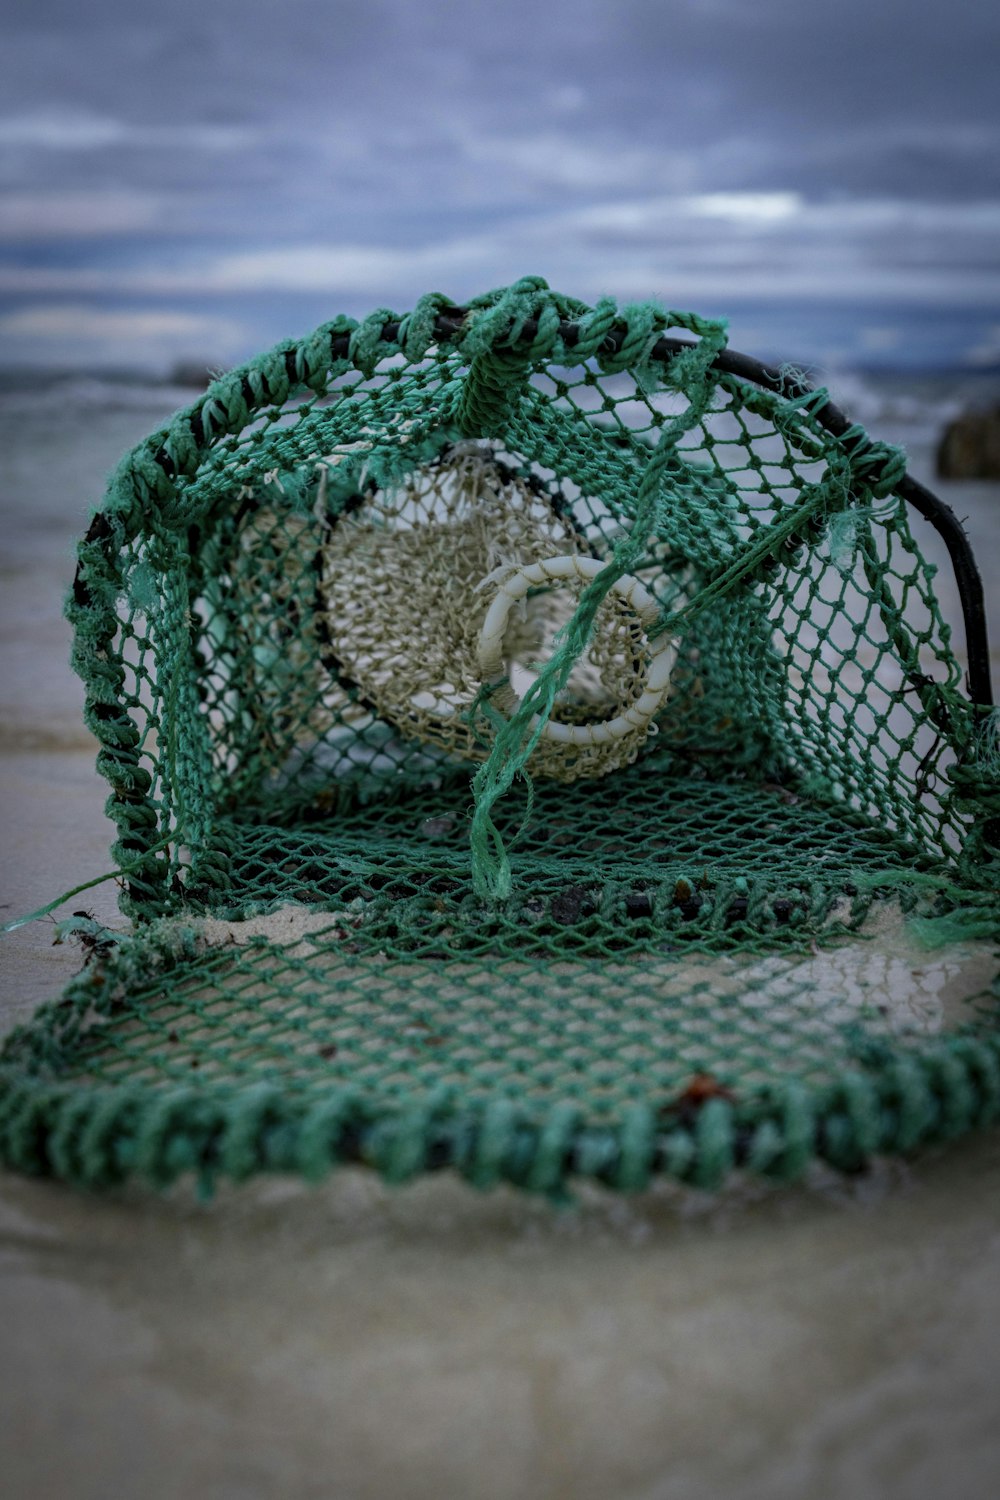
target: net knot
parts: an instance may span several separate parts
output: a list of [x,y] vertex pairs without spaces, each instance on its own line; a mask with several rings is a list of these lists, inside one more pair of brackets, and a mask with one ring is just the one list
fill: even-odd
[[573,358],[583,364],[599,354],[606,340],[613,330],[619,318],[618,306],[614,299],[606,297],[599,300],[593,309],[584,311],[577,319],[577,341],[573,349]]
[[990,816],[1000,816],[1000,785],[995,774],[976,764],[950,766],[945,773],[955,790],[957,805],[963,808],[967,807]]
[[841,439],[843,449],[847,457],[852,476],[868,490],[874,498],[884,498],[894,492],[906,474],[906,454],[900,447],[872,439],[859,424],[848,429]]
[[398,343],[407,359],[414,363],[421,361],[436,338],[436,321],[441,312],[454,306],[450,298],[440,293],[429,293],[420,297],[412,311],[403,317],[399,324]]
[[334,361],[331,355],[333,341],[347,335],[348,340],[357,326],[357,320],[344,316],[339,316],[316,329],[314,333],[295,348],[295,370],[297,380],[314,391],[318,395],[325,394],[330,381],[349,367],[349,361],[342,359]]
[[370,378],[380,358],[397,347],[385,339],[382,333],[387,322],[397,321],[396,316],[390,309],[380,308],[368,315],[351,332],[348,351],[350,360],[366,378]]
[[600,360],[601,368],[610,375],[646,365],[656,343],[667,323],[667,316],[663,309],[651,302],[628,304],[620,310],[618,321],[624,324],[624,335],[617,351],[603,355]]
[[961,761],[949,767],[945,773],[957,792],[960,803],[972,803],[978,809],[993,815],[1000,815],[1000,708],[995,707],[983,713],[976,727],[972,741]]
[[294,342],[284,341],[254,361],[252,380],[255,375],[257,380],[263,383],[262,394],[269,403],[280,405],[286,401],[292,388],[292,380],[288,366],[287,355],[293,355],[296,348]]
[[542,358],[551,352],[558,338],[560,317],[559,299],[550,290],[544,278],[536,276],[524,277],[499,293],[493,293],[470,304],[475,314],[462,341],[462,353],[469,359],[497,353],[501,348],[511,349],[519,344],[526,323],[533,320],[537,326],[530,344],[518,349],[521,361]]

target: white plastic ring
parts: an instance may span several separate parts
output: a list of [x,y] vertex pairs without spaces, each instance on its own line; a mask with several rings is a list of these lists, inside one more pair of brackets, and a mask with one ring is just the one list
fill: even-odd
[[[502,650],[511,609],[532,589],[549,583],[575,579],[588,584],[608,565],[597,558],[570,554],[520,566],[503,581],[484,618],[477,649],[478,666],[483,682],[490,686],[500,685],[492,700],[504,713],[512,714],[520,700],[507,681],[508,669]],[[649,640],[643,692],[627,710],[611,718],[586,725],[567,724],[549,719],[541,732],[544,738],[580,748],[609,743],[647,729],[662,706],[669,689],[670,675],[677,654],[673,638],[662,634]],[[624,575],[614,582],[610,591],[634,611],[647,633],[659,621],[659,606],[643,584],[632,575]]]

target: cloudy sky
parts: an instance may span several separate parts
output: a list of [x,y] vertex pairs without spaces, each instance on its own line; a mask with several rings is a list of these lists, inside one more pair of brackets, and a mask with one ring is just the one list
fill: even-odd
[[183,356],[227,364],[340,313],[407,307],[424,290],[463,298],[534,271],[578,297],[647,298],[729,317],[736,347],[827,364],[1000,364],[1000,5],[986,0],[324,0],[0,0],[0,362],[164,368]]

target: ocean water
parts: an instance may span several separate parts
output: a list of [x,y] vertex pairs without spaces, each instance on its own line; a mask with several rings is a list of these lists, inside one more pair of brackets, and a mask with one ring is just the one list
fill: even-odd
[[75,544],[102,496],[108,476],[121,456],[190,399],[192,394],[179,389],[66,379],[41,388],[0,389],[0,749],[82,748],[94,744],[82,726],[82,688],[69,667],[70,632],[62,616],[63,599],[73,577]]
[[[197,396],[191,389],[156,383],[66,374],[20,386],[0,371],[0,555],[6,565],[37,552],[42,538],[70,524],[74,535],[101,497],[106,477],[120,456]],[[961,509],[965,503],[976,512],[998,488],[993,484],[940,484],[933,477],[933,452],[946,423],[965,408],[1000,401],[1000,376],[892,376],[844,372],[827,378],[827,386],[835,403],[876,437],[904,445],[911,459],[911,472]]]

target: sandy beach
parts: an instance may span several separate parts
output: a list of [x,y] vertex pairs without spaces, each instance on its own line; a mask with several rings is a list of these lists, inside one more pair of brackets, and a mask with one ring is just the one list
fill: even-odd
[[[996,1387],[1000,1366],[1000,1130],[844,1181],[820,1168],[795,1189],[739,1182],[713,1197],[664,1185],[630,1200],[585,1187],[574,1207],[558,1210],[503,1188],[485,1196],[446,1176],[393,1191],[359,1170],[343,1170],[317,1190],[283,1179],[224,1189],[204,1205],[184,1186],[162,1197],[136,1188],[95,1196],[6,1174],[0,1177],[0,1441],[4,1493],[14,1500],[72,1500],[279,1497],[571,1497],[575,1500],[895,1500],[989,1500],[1000,1469]],[[0,504],[6,528],[0,611],[0,888],[5,921],[108,869],[110,832],[60,610],[75,539],[115,459],[178,405],[176,392],[118,404],[77,399],[53,444],[44,410],[0,410]],[[23,1021],[80,966],[81,956],[45,919],[17,930],[0,948],[0,1033]],[[967,523],[990,588],[1000,569],[999,487],[949,485],[944,493]],[[113,881],[69,903],[118,924]],[[914,452],[917,473],[927,475],[927,446]]]

